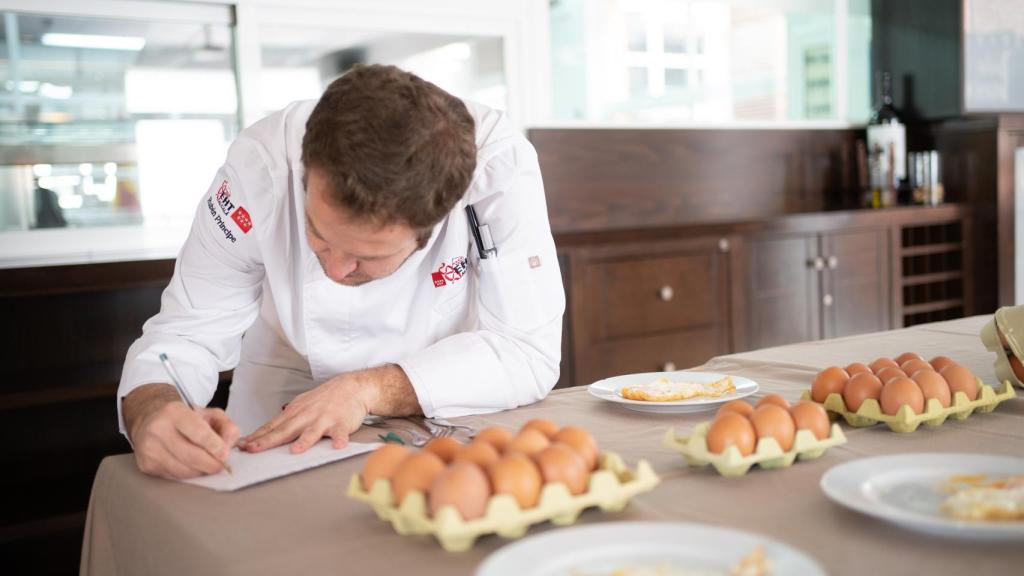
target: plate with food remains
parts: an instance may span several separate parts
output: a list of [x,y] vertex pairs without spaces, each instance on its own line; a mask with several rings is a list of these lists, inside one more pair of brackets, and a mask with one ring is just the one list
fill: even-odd
[[826,495],[835,502],[859,512],[885,520],[906,528],[934,535],[977,540],[1024,540],[1024,458],[966,453],[916,453],[858,459],[833,467],[822,477],[821,486]]
[[588,389],[591,394],[601,399],[620,404],[632,410],[653,413],[683,413],[713,410],[723,403],[753,394],[759,389],[758,384],[750,379],[718,373],[686,371],[629,374],[605,379],[589,385]]
[[672,576],[729,576],[735,574],[758,576],[797,574],[804,576],[823,576],[826,572],[816,561],[797,549],[753,533],[701,524],[676,522],[612,522],[561,529],[535,535],[506,546],[491,554],[477,569],[477,576],[518,576],[524,574],[539,576],[590,576],[618,574]]

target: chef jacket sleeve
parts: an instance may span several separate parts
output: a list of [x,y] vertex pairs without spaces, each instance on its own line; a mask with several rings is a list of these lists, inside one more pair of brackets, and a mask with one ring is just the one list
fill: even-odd
[[539,401],[549,393],[558,380],[565,295],[547,213],[543,185],[535,151],[526,139],[519,136],[515,144],[493,158],[477,174],[467,193],[467,201],[474,204],[480,223],[488,225],[498,251],[498,256],[480,260],[476,245],[469,247],[476,284],[477,330],[452,335],[398,362],[410,380],[424,413],[429,416],[449,417],[507,409]]
[[257,318],[264,270],[260,253],[260,207],[255,203],[271,196],[270,175],[262,146],[251,139],[239,138],[229,149],[226,161],[198,206],[190,232],[178,256],[170,283],[162,295],[160,312],[145,323],[142,336],[132,344],[127,354],[117,395],[117,406],[120,429],[127,437],[122,411],[122,399],[137,387],[149,383],[170,383],[159,359],[159,353],[166,353],[173,363],[190,398],[199,406],[207,406],[217,388],[218,372],[233,368],[238,362],[242,334]]

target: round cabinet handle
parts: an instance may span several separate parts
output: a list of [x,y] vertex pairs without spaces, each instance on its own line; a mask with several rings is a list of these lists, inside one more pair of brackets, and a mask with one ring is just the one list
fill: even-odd
[[667,302],[671,301],[674,296],[674,291],[672,287],[667,285],[661,287],[658,293],[660,300]]
[[812,268],[817,271],[822,271],[825,267],[825,260],[819,256],[814,258],[807,261],[808,268]]
[[728,238],[721,238],[718,242],[718,247],[721,252],[726,253],[730,251],[731,247],[730,242]]
[[834,303],[834,298],[831,294],[827,294],[823,296],[822,302],[825,307],[831,307]]
[[671,361],[664,363],[662,366],[662,371],[665,372],[669,372],[676,371],[676,365],[672,362]]
[[830,255],[827,260],[827,265],[829,269],[833,270],[837,268],[839,264],[839,259],[834,255]]

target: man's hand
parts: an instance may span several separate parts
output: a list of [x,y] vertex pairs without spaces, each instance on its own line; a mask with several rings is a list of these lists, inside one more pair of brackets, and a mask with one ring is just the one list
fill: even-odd
[[226,461],[231,447],[240,435],[239,429],[223,410],[205,408],[194,411],[182,403],[174,387],[166,384],[148,384],[134,390],[123,399],[123,413],[127,430],[134,446],[137,465],[143,473],[175,479],[181,479],[216,473],[223,469],[220,461]]
[[332,437],[332,446],[337,449],[347,446],[349,436],[361,426],[363,418],[372,413],[387,416],[407,415],[419,412],[419,406],[410,382],[402,369],[395,364],[339,375],[313,389],[298,396],[285,407],[281,414],[238,443],[241,448],[252,453],[276,447],[295,440],[289,449],[293,453],[303,453],[325,436]]

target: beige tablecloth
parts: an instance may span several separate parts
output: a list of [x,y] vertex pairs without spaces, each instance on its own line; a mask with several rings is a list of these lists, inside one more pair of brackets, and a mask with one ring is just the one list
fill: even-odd
[[[536,416],[591,429],[603,448],[620,453],[630,463],[647,458],[663,478],[657,489],[637,497],[623,513],[605,515],[593,509],[582,514],[579,523],[631,520],[692,521],[758,532],[804,550],[835,575],[890,574],[1007,574],[1024,572],[1024,543],[982,543],[937,538],[908,531],[842,508],[825,498],[817,483],[831,466],[860,457],[907,452],[972,452],[1024,456],[1024,398],[1004,402],[996,411],[909,434],[896,434],[883,427],[845,430],[850,441],[817,459],[774,471],[755,470],[741,478],[725,479],[706,469],[688,469],[681,457],[661,447],[662,434],[672,425],[685,432],[710,414],[660,416],[636,413],[592,397],[582,388],[556,391],[539,404],[504,413],[463,419],[474,426],[500,425],[513,428]],[[233,493],[221,493],[141,475],[129,454],[104,459],[97,473],[90,502],[80,573],[110,575],[411,574],[470,574],[487,555],[507,543],[498,537],[485,537],[468,553],[446,553],[431,537],[400,537],[366,506],[343,496],[346,484],[365,458],[359,457]],[[988,317],[978,317],[877,334],[795,345],[715,358],[702,368],[750,377],[761,383],[761,394],[777,392],[794,402],[819,368],[912,351],[953,356],[990,383],[994,381],[993,356],[985,351],[976,335]],[[377,431],[361,430],[355,439],[372,441]],[[531,528],[531,535],[558,528],[545,524]]]

